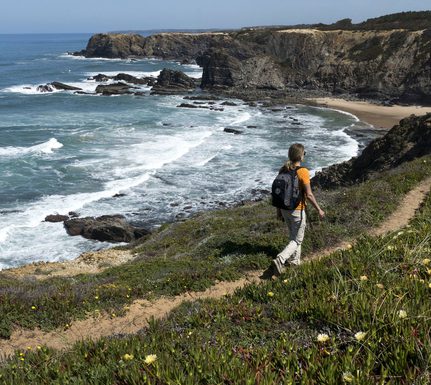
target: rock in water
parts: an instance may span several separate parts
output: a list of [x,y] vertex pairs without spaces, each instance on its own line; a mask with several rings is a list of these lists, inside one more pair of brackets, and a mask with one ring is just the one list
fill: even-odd
[[45,85],[41,85],[37,87],[37,91],[42,92],[52,92],[56,89],[57,90],[78,91],[82,91],[82,89],[78,87],[71,86],[63,83],[57,82],[53,82]]
[[37,87],[37,91],[40,92],[44,93],[49,92],[53,92],[53,88],[48,84],[44,85],[40,85]]
[[176,71],[168,69],[163,69],[157,78],[157,82],[152,89],[152,93],[157,94],[173,94],[193,92],[197,87],[196,80],[186,75],[180,71]]
[[120,82],[116,83],[107,85],[98,85],[96,88],[95,92],[107,96],[113,95],[132,94],[131,89],[130,91],[131,86],[130,86],[125,83]]
[[82,88],[77,87],[68,85],[63,83],[57,82],[53,82],[49,84],[57,90],[63,90],[78,91],[82,91]]
[[150,233],[149,231],[143,228],[136,228],[127,223],[124,217],[120,215],[106,215],[94,218],[93,217],[75,218],[64,221],[64,225],[66,230],[69,235],[74,236],[80,235],[88,239],[94,239],[103,242],[109,242],[113,243],[124,242],[130,242]]
[[46,216],[44,221],[54,223],[63,222],[69,219],[69,216],[65,215],[55,214],[50,215]]
[[244,133],[240,130],[229,128],[224,128],[224,132],[235,134],[236,135]]
[[120,81],[122,81],[133,84],[146,84],[149,82],[144,78],[145,79],[138,78],[129,74],[124,73],[120,73],[113,77],[113,80]]

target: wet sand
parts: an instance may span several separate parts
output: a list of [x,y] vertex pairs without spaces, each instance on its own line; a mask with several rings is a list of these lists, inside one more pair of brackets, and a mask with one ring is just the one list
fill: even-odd
[[431,107],[413,106],[400,106],[402,105],[384,106],[364,101],[351,101],[342,99],[325,97],[326,98],[311,98],[308,100],[315,102],[319,105],[344,111],[351,113],[357,116],[360,120],[370,124],[377,128],[389,129],[398,124],[400,120],[413,114],[419,116],[427,113],[431,113]]

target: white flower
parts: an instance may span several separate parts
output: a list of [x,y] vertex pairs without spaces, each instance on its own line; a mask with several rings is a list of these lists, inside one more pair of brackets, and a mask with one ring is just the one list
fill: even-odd
[[342,377],[343,381],[349,383],[353,382],[354,378],[351,372],[344,372]]
[[149,354],[151,355],[147,355],[144,360],[144,363],[150,365],[154,363],[157,359],[157,355],[153,354]]
[[399,310],[398,315],[399,318],[401,319],[405,319],[407,316],[407,312],[404,310]]
[[357,332],[355,335],[355,339],[358,341],[360,341],[364,340],[365,337],[367,333],[365,332],[359,331],[361,332]]
[[363,281],[367,281],[368,279],[369,278],[365,275],[364,275],[360,277],[360,280]]
[[323,343],[329,340],[330,339],[329,335],[322,333],[323,334],[318,334],[317,339],[318,342],[322,342]]

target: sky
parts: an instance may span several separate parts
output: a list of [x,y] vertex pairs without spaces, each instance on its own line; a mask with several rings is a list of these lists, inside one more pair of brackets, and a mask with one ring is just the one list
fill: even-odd
[[431,10],[431,0],[217,0],[213,1],[203,0],[51,0],[2,0],[0,19],[0,33],[89,33],[125,30],[176,29],[238,28],[248,26],[305,24],[321,22],[331,23],[343,18],[351,18],[355,23],[370,18],[403,11]]

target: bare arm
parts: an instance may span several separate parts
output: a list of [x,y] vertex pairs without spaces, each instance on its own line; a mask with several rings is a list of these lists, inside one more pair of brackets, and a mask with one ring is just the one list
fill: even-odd
[[306,184],[307,185],[304,185],[305,192],[304,190],[305,196],[305,197],[313,206],[318,212],[320,218],[323,219],[324,215],[325,217],[325,212],[321,209],[317,202],[311,189],[311,185],[310,184]]

